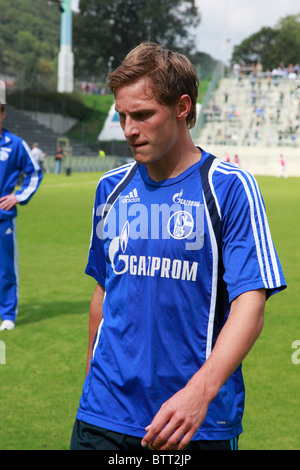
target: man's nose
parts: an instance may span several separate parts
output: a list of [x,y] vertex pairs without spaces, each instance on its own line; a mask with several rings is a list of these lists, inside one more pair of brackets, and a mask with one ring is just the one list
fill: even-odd
[[130,117],[126,117],[123,129],[125,137],[125,138],[129,138],[138,135],[139,132],[136,124],[135,120],[131,119]]

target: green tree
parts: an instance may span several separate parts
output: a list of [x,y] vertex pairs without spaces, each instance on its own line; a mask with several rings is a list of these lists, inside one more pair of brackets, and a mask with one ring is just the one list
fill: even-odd
[[248,65],[252,63],[260,62],[264,69],[273,68],[277,60],[275,49],[278,33],[276,30],[269,27],[263,27],[260,31],[243,40],[240,45],[234,47],[232,58],[232,63],[240,63],[244,62]]
[[300,14],[296,15],[288,16],[280,20],[277,26],[277,37],[275,49],[278,62],[278,64],[283,62],[286,67],[290,64],[295,64],[300,63]]
[[147,40],[162,42],[168,47],[189,54],[195,51],[195,43],[190,30],[200,23],[200,15],[193,0],[80,0],[79,7],[80,13],[74,16],[74,47],[76,72],[85,75],[93,75],[106,74],[109,66],[116,67],[129,51],[141,42]]
[[237,62],[244,62],[248,65],[253,62],[261,62],[265,70],[274,68],[283,63],[286,66],[290,64],[295,64],[300,62],[300,14],[285,17],[280,20],[274,28],[264,27],[261,30],[242,41],[240,45],[235,46],[232,57],[232,63]]
[[1,30],[0,47],[0,73],[16,77],[17,82],[21,75],[24,80],[24,84],[26,88],[43,88],[49,83],[49,79],[53,80],[54,74],[56,77],[56,68],[57,56],[59,49],[60,25],[60,14],[56,5],[51,5],[45,0],[37,0],[33,1],[23,0],[0,0],[0,26]]

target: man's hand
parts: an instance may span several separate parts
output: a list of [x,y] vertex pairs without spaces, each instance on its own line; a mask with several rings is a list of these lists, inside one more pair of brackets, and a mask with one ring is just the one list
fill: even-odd
[[208,406],[210,400],[205,397],[205,391],[198,385],[197,389],[189,382],[186,387],[179,391],[163,404],[151,423],[146,429],[147,433],[142,440],[142,446],[147,446],[151,449],[168,450],[181,450],[188,445],[192,437],[203,421],[206,415]]
[[13,208],[17,203],[18,205],[18,201],[15,195],[13,194],[9,194],[11,195],[4,196],[0,198],[0,209],[8,211]]

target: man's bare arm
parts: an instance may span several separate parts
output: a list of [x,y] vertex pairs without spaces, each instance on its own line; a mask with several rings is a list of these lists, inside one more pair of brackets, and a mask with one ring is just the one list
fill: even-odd
[[105,289],[99,284],[97,284],[91,300],[90,306],[89,325],[89,336],[88,351],[86,371],[86,375],[88,374],[91,359],[94,339],[99,326],[102,319],[103,312],[102,311]]
[[190,380],[184,388],[179,391],[163,404],[151,423],[146,429],[146,434],[142,441],[142,446],[148,446],[152,449],[168,450],[166,449],[180,450],[187,446],[193,436],[205,418],[209,404],[215,397],[222,386],[246,356],[261,332],[263,325],[266,296],[265,289],[245,293],[236,298],[232,303],[228,319],[220,334],[209,358],[199,370]]

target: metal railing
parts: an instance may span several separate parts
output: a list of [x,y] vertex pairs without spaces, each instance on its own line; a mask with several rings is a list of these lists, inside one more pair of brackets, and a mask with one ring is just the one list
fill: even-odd
[[[73,172],[103,172],[108,171],[114,168],[119,167],[133,160],[133,158],[122,158],[115,156],[99,157],[85,156],[71,157],[67,156],[63,159],[60,172],[69,175]],[[43,164],[43,171],[46,173],[56,173],[56,162],[54,156],[45,156]]]

